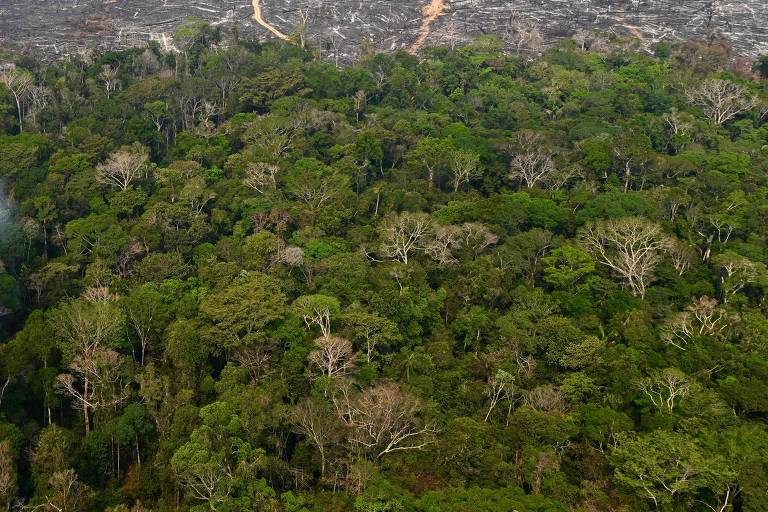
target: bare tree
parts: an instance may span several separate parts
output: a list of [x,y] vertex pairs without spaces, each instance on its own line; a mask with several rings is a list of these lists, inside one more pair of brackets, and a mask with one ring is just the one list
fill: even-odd
[[613,153],[617,160],[623,164],[624,170],[624,192],[628,192],[633,176],[633,171],[641,177],[640,190],[644,189],[645,179],[645,175],[647,172],[647,164],[650,157],[650,153],[648,145],[649,139],[641,133],[637,133],[634,129],[624,129],[613,139],[612,146]]
[[308,438],[318,449],[321,459],[321,476],[325,475],[326,469],[327,451],[329,446],[338,439],[340,432],[338,420],[330,409],[325,404],[321,405],[310,399],[305,399],[293,408],[290,413],[290,418],[296,430]]
[[531,130],[520,130],[516,136],[516,142],[519,147],[519,151],[515,154],[510,162],[510,171],[509,178],[513,180],[518,180],[526,185],[527,188],[532,188],[540,181],[545,179],[551,175],[555,169],[554,163],[549,152],[547,152],[545,142],[541,134]]
[[688,270],[695,259],[696,254],[695,250],[685,243],[675,238],[668,238],[665,250],[670,259],[673,266],[680,276],[684,275]]
[[292,267],[302,267],[305,263],[305,255],[303,249],[297,246],[287,246],[277,260],[278,262],[283,263]]
[[154,323],[157,311],[157,303],[150,300],[134,303],[126,308],[127,318],[131,326],[139,339],[140,347],[140,364],[144,366],[147,348],[151,339],[155,334]]
[[503,400],[507,400],[511,402],[515,379],[514,375],[502,369],[499,369],[489,377],[487,394],[489,398],[489,407],[483,422],[488,422],[491,414],[497,405]]
[[346,391],[337,402],[337,409],[343,421],[352,428],[350,442],[367,450],[378,460],[387,454],[399,451],[422,449],[433,442],[432,436],[436,431],[433,426],[422,424],[418,419],[418,412],[422,405],[417,399],[407,394],[395,383],[385,382],[365,390],[352,398]]
[[344,338],[337,336],[321,336],[314,341],[316,348],[308,356],[309,361],[316,366],[322,375],[328,377],[340,377],[346,375],[354,366],[354,354],[352,345],[350,341]]
[[717,79],[709,79],[702,82],[696,87],[686,92],[688,99],[692,104],[702,107],[704,115],[717,124],[721,125],[741,114],[749,111],[757,106],[757,100],[742,86],[727,80]]
[[206,503],[210,510],[215,512],[223,499],[227,498],[232,493],[232,471],[230,466],[211,461],[206,463],[194,464],[184,469],[178,476],[179,481],[193,498]]
[[316,295],[307,295],[297,298],[293,305],[297,312],[303,319],[308,329],[313,325],[317,325],[320,329],[323,337],[328,338],[331,333],[331,315],[339,312],[340,308],[338,300],[334,297],[318,294]]
[[298,36],[300,46],[302,49],[306,47],[307,39],[307,25],[312,13],[312,8],[308,5],[303,5],[298,8],[297,11],[300,20],[294,27],[296,36]]
[[117,299],[119,296],[111,292],[107,286],[99,285],[91,286],[82,291],[82,297],[89,302],[106,302]]
[[274,190],[276,187],[276,177],[280,170],[279,166],[262,162],[250,163],[246,164],[245,173],[244,184],[260,193],[264,193],[268,186]]
[[690,118],[690,114],[680,112],[676,109],[673,108],[670,112],[664,113],[661,118],[667,127],[670,133],[675,136],[684,136],[689,134],[693,129],[693,124]]
[[653,372],[649,376],[639,380],[637,385],[640,389],[650,400],[652,404],[661,410],[672,411],[679,400],[687,396],[691,390],[691,381],[686,375],[676,368],[669,368]]
[[15,67],[0,73],[0,81],[10,92],[13,97],[16,104],[19,123],[19,130],[23,132],[23,104],[29,89],[33,85],[34,77],[30,73],[24,70]]
[[400,215],[391,217],[384,226],[382,236],[381,251],[384,256],[407,264],[409,258],[414,252],[425,250],[432,235],[432,222],[428,215],[420,213],[413,213],[405,212]]
[[459,226],[450,225],[446,226],[440,225],[435,225],[430,236],[424,238],[424,252],[443,266],[459,262],[453,252],[469,249],[475,257],[486,248],[497,243],[499,238],[481,223],[466,223]]
[[716,336],[728,327],[728,315],[723,309],[718,307],[718,300],[703,295],[694,301],[682,311],[675,314],[663,325],[661,336],[665,342],[682,350],[686,350],[686,346],[702,336]]
[[558,388],[552,384],[547,384],[538,386],[525,393],[524,398],[525,404],[535,410],[543,411],[551,413],[560,414],[566,412],[566,404],[562,394]]
[[187,130],[194,128],[205,103],[205,99],[193,93],[182,93],[177,98],[179,109],[181,112],[182,129]]
[[760,277],[766,274],[766,265],[760,262],[755,262],[741,255],[731,252],[726,252],[713,258],[714,262],[721,271],[721,289],[723,297],[723,302],[727,303],[729,297],[736,294],[750,284],[757,281]]
[[516,12],[511,16],[503,37],[506,42],[513,46],[517,55],[536,55],[540,53],[543,46],[543,35],[537,26],[528,24],[525,19]]
[[457,150],[452,152],[449,158],[449,164],[452,175],[452,180],[454,192],[457,192],[460,186],[465,183],[469,183],[472,179],[476,178],[480,175],[479,154],[469,151],[461,150]]
[[67,395],[73,400],[75,408],[83,411],[87,434],[90,430],[89,410],[95,412],[101,409],[118,405],[128,398],[128,388],[122,377],[122,356],[113,350],[98,348],[85,353],[81,354],[72,359],[68,366],[71,373],[61,374],[57,377],[57,389]]
[[34,85],[28,88],[28,110],[27,117],[33,127],[37,127],[37,115],[46,108],[53,95],[51,89],[45,86],[38,85]]
[[224,112],[223,107],[218,104],[217,102],[213,101],[204,100],[199,113],[199,123],[197,128],[201,133],[206,134],[212,133],[214,128],[213,119],[219,116]]
[[117,151],[111,154],[107,161],[97,166],[97,178],[99,182],[107,185],[116,187],[122,191],[127,190],[131,184],[145,174],[147,169],[147,164],[149,157],[147,148],[140,144],[134,143],[133,145],[124,147]]
[[483,224],[477,223],[464,223],[461,227],[458,236],[458,243],[460,247],[471,250],[476,256],[485,249],[498,243],[499,237]]
[[104,64],[98,75],[99,80],[101,81],[104,87],[107,99],[109,99],[112,93],[117,90],[120,85],[120,81],[118,77],[119,68],[114,68],[108,64]]
[[686,350],[687,345],[692,341],[695,335],[695,328],[692,321],[691,315],[687,312],[683,311],[677,313],[665,322],[661,329],[661,337],[664,342],[677,348],[682,350]]
[[271,357],[268,351],[260,347],[247,347],[241,347],[232,354],[232,360],[239,364],[247,369],[253,381],[257,382],[270,373],[269,368],[269,364]]
[[724,512],[733,506],[733,501],[737,495],[741,492],[742,489],[737,481],[729,481],[722,484],[724,490],[720,493],[714,492],[717,496],[717,503],[714,505],[698,500],[701,503],[714,512]]
[[550,450],[539,452],[536,456],[536,462],[533,468],[532,475],[532,490],[534,495],[540,495],[544,474],[547,472],[556,472],[560,470],[560,460],[557,453]]
[[366,108],[367,102],[367,96],[365,90],[358,90],[353,97],[355,113],[356,113],[356,121],[360,121],[360,114],[364,112]]
[[433,259],[442,265],[449,265],[457,263],[458,259],[454,256],[452,252],[458,245],[460,228],[453,226],[443,226],[439,225],[434,228],[432,237],[425,244],[425,252]]
[[722,331],[726,326],[726,314],[722,309],[718,308],[718,300],[703,295],[686,308],[698,322],[698,333],[702,335],[711,335]]
[[16,495],[17,489],[17,476],[11,446],[9,440],[0,441],[0,506],[4,510],[10,510],[11,503]]
[[600,262],[621,276],[633,294],[643,298],[647,287],[660,260],[663,249],[669,244],[660,226],[640,217],[623,218],[599,221],[582,232],[581,238],[586,248],[596,256]]
[[87,505],[93,494],[91,490],[87,485],[80,482],[77,474],[74,469],[67,469],[62,471],[58,471],[53,474],[48,481],[48,485],[50,492],[45,495],[40,503],[33,504],[23,507],[31,512],[43,511],[48,512],[72,512],[87,509]]
[[58,390],[73,398],[76,406],[82,410],[85,426],[86,434],[90,432],[90,411],[117,404],[124,400],[126,389],[120,385],[121,357],[109,347],[109,342],[123,330],[123,319],[118,309],[108,302],[89,303],[80,299],[67,303],[51,313],[52,324],[61,341],[60,348],[68,361],[68,366],[72,373],[59,375]]
[[293,140],[299,131],[303,126],[303,122],[298,116],[291,122],[287,122],[283,119],[277,116],[271,115],[265,115],[260,117],[251,124],[249,124],[243,137],[248,144],[255,145],[263,149],[264,154],[270,156],[271,158],[278,159],[285,155],[291,148]]
[[559,190],[566,186],[569,183],[576,180],[584,178],[584,170],[579,164],[573,164],[556,168],[553,172],[549,174],[545,180],[545,185],[552,190]]

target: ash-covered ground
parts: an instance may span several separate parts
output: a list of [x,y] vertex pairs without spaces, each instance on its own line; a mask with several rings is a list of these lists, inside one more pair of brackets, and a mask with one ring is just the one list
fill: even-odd
[[[299,22],[305,21],[307,36],[311,43],[324,48],[328,56],[347,62],[357,53],[364,38],[369,38],[380,50],[415,49],[421,37],[426,45],[462,43],[482,34],[498,34],[511,48],[520,43],[520,34],[540,33],[544,43],[582,31],[605,31],[636,37],[648,44],[663,39],[674,39],[720,33],[733,42],[737,53],[751,57],[768,51],[768,0],[436,0],[430,5],[439,7],[439,16],[425,24],[425,8],[431,0],[256,0],[264,20],[280,33],[291,34]],[[253,0],[0,0],[0,43],[38,48],[51,57],[62,56],[90,47],[117,48],[142,45],[152,38],[171,48],[174,30],[186,17],[195,16],[229,28],[236,21],[241,34],[265,39],[276,36],[253,19],[254,4]]]

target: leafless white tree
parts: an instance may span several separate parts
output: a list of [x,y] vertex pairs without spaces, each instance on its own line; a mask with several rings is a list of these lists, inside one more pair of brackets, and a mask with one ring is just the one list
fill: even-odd
[[195,464],[191,467],[186,469],[182,474],[178,475],[179,481],[190,494],[193,498],[207,503],[211,511],[216,511],[220,505],[219,502],[230,495],[232,490],[232,475],[231,468],[225,465],[210,462],[205,464]]
[[118,404],[127,397],[125,388],[120,383],[122,362],[119,355],[107,346],[108,340],[123,328],[123,321],[117,309],[108,302],[89,303],[78,299],[69,303],[51,313],[51,321],[58,334],[67,344],[72,354],[68,367],[72,373],[59,375],[58,389],[72,398],[76,406],[82,409],[84,419],[86,434],[90,432],[90,412],[95,409]]
[[298,313],[303,319],[308,329],[314,324],[320,328],[323,337],[328,338],[331,334],[331,314],[339,311],[339,305],[337,300],[333,297],[322,295],[308,295],[297,298],[293,305],[296,309]]
[[360,119],[360,114],[364,112],[367,104],[367,96],[365,90],[358,90],[353,97],[354,103],[354,107],[356,115],[356,120],[359,121]]
[[321,457],[321,476],[325,475],[328,446],[338,438],[340,433],[339,425],[338,421],[328,407],[321,405],[310,399],[305,399],[293,408],[290,413],[290,418],[296,430],[305,436],[317,447]]
[[661,260],[662,251],[669,244],[660,226],[640,217],[623,218],[598,221],[582,232],[581,239],[587,249],[595,255],[599,261],[621,276],[633,294],[643,298],[648,284],[652,278],[653,272]]
[[458,233],[458,245],[472,250],[475,256],[485,249],[498,243],[499,237],[486,226],[479,223],[464,223]]
[[460,232],[460,228],[453,226],[445,226],[439,225],[434,227],[433,231],[433,235],[425,244],[425,252],[433,259],[442,265],[450,265],[459,262],[454,256],[452,252],[458,245]]
[[409,257],[415,252],[425,250],[433,231],[431,220],[427,214],[405,212],[399,215],[392,216],[385,224],[382,234],[381,251],[384,256],[407,264]]
[[672,411],[680,399],[684,398],[690,393],[692,385],[690,380],[686,375],[676,368],[667,368],[662,370],[653,372],[647,377],[639,380],[638,386],[643,393],[649,398],[653,405],[661,410]]
[[262,162],[250,163],[246,164],[245,173],[244,184],[260,193],[264,193],[268,186],[274,190],[276,187],[276,177],[280,170],[278,166]]
[[34,85],[28,88],[28,109],[27,116],[33,127],[37,125],[37,115],[48,106],[49,102],[53,96],[51,89],[45,86],[39,85]]
[[558,388],[552,384],[547,384],[538,386],[525,393],[524,398],[525,404],[535,410],[543,411],[551,413],[561,414],[565,412],[567,408],[562,394]]
[[67,512],[81,510],[85,510],[87,501],[91,494],[90,488],[79,481],[78,476],[74,469],[65,469],[67,470],[58,471],[53,474],[48,481],[48,487],[50,492],[45,495],[42,502],[24,507],[24,510],[32,512],[42,511],[49,512]]
[[756,281],[766,273],[766,266],[760,262],[755,262],[745,257],[735,253],[727,252],[714,258],[717,266],[721,271],[721,286],[723,297],[723,302],[726,303],[730,296],[734,295],[743,289],[748,285]]
[[24,115],[23,108],[23,104],[29,89],[34,84],[34,77],[27,71],[15,67],[7,70],[0,73],[0,81],[10,92],[13,97],[16,104],[19,123],[19,130],[23,132],[23,121]]
[[722,308],[718,307],[718,301],[713,298],[703,296],[695,300],[682,311],[675,314],[663,325],[661,336],[665,342],[682,350],[686,350],[687,346],[701,336],[716,336],[728,327],[728,315]]
[[721,331],[726,327],[725,323],[726,315],[724,311],[718,307],[718,300],[705,296],[703,296],[696,300],[687,308],[698,322],[699,326],[699,334],[714,334]]
[[480,170],[479,155],[471,151],[457,150],[452,152],[449,158],[449,165],[452,175],[452,180],[454,192],[457,192],[460,186],[465,183],[469,183],[472,179],[477,178],[480,174]]
[[511,17],[504,34],[503,39],[514,48],[516,54],[534,56],[540,53],[543,46],[543,35],[537,26],[530,24],[521,16],[516,11]]
[[114,68],[108,64],[104,64],[98,76],[104,87],[107,98],[109,99],[112,93],[117,90],[120,85],[120,81],[118,77],[119,68]]
[[270,373],[269,368],[269,364],[271,357],[267,350],[260,347],[241,347],[232,354],[232,358],[234,361],[247,369],[253,381],[257,382]]
[[86,433],[90,428],[89,411],[95,411],[120,404],[129,397],[127,386],[123,383],[122,358],[117,352],[107,349],[97,348],[87,353],[82,353],[73,358],[68,367],[71,373],[61,374],[57,377],[57,389],[72,398],[74,408],[83,410],[86,423]]
[[340,377],[346,375],[354,366],[354,354],[352,344],[349,340],[338,336],[321,336],[314,341],[316,348],[308,356],[309,361],[314,364],[322,375],[328,377]]
[[520,130],[516,136],[516,142],[519,149],[510,162],[510,171],[509,178],[524,183],[527,188],[532,188],[539,182],[547,178],[554,172],[555,168],[551,153],[547,151],[545,141],[541,134],[531,130]]
[[689,118],[689,114],[679,112],[677,109],[672,109],[671,111],[663,114],[661,118],[673,135],[686,135],[692,130],[693,124]]
[[745,113],[757,106],[757,100],[742,86],[727,80],[719,79],[710,79],[703,81],[696,87],[687,91],[688,100],[693,104],[701,107],[705,116],[712,120],[717,124],[721,125],[741,114]]
[[133,182],[137,180],[146,173],[149,156],[147,148],[140,144],[136,143],[130,146],[124,147],[117,151],[111,154],[107,161],[97,166],[97,177],[98,181],[104,184],[115,187],[122,191],[127,190]]
[[387,454],[399,451],[421,449],[433,442],[432,436],[437,430],[432,426],[423,424],[417,419],[421,404],[417,399],[407,394],[396,383],[386,382],[364,390],[355,396],[350,396],[348,390],[336,398],[336,408],[341,420],[352,429],[350,442],[367,450],[378,460]]
[[213,119],[223,114],[223,109],[219,102],[204,100],[199,113],[199,123],[197,129],[204,134],[209,134],[213,132],[214,124]]
[[297,246],[287,246],[284,250],[280,256],[279,261],[293,267],[299,267],[304,265],[305,261],[304,250]]
[[661,329],[661,337],[664,342],[677,348],[682,350],[686,350],[687,345],[692,341],[695,335],[695,328],[692,321],[691,315],[687,312],[683,311],[677,313],[665,322]]
[[302,120],[297,116],[292,123],[287,123],[283,120],[277,117],[269,115],[261,116],[249,126],[243,138],[250,144],[256,145],[264,149],[264,153],[275,159],[278,159],[285,155],[291,148],[294,137],[303,126]]
[[489,398],[489,407],[483,422],[488,422],[491,414],[497,405],[503,400],[511,401],[515,380],[515,376],[502,369],[499,369],[489,377],[487,394]]
[[669,257],[674,268],[680,276],[684,275],[688,270],[695,259],[696,255],[695,250],[685,243],[675,238],[669,237],[665,249],[666,253]]
[[358,310],[353,310],[347,312],[343,320],[345,325],[351,334],[354,340],[365,344],[366,360],[370,364],[375,348],[382,343],[387,343],[395,340],[399,338],[398,327],[394,322],[377,314]]

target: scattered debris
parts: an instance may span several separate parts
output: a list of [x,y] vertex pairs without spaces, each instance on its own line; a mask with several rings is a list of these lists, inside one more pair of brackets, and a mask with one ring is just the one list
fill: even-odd
[[587,33],[612,33],[633,38],[646,47],[658,41],[721,34],[733,42],[735,52],[749,57],[768,52],[768,31],[764,29],[768,14],[768,3],[764,0],[744,0],[740,2],[720,0],[619,0],[608,2],[601,0],[250,0],[192,0],[181,2],[149,0],[53,0],[33,2],[26,0],[3,0],[0,12],[0,44],[39,49],[54,59],[90,48],[113,49],[142,44],[151,39],[161,39],[164,47],[171,47],[170,37],[185,18],[196,16],[224,29],[236,23],[242,37],[272,37],[285,40],[294,26],[302,26],[302,42],[321,49],[325,57],[341,62],[353,61],[366,39],[382,50],[406,49],[416,53],[427,44],[453,45],[468,42],[483,34],[497,34],[508,50],[519,51],[521,34],[535,35],[545,45],[558,38]]

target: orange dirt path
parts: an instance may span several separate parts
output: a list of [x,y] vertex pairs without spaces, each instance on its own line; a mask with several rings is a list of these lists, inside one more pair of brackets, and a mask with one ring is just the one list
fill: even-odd
[[263,17],[262,13],[260,0],[252,0],[252,2],[254,13],[252,18],[259,24],[270,32],[277,37],[284,40],[288,40],[290,38],[288,36],[266,21]]
[[419,36],[415,42],[411,46],[409,51],[414,54],[418,52],[423,45],[430,33],[432,23],[439,17],[444,14],[445,4],[445,0],[431,0],[431,3],[422,8],[422,14],[424,16]]

